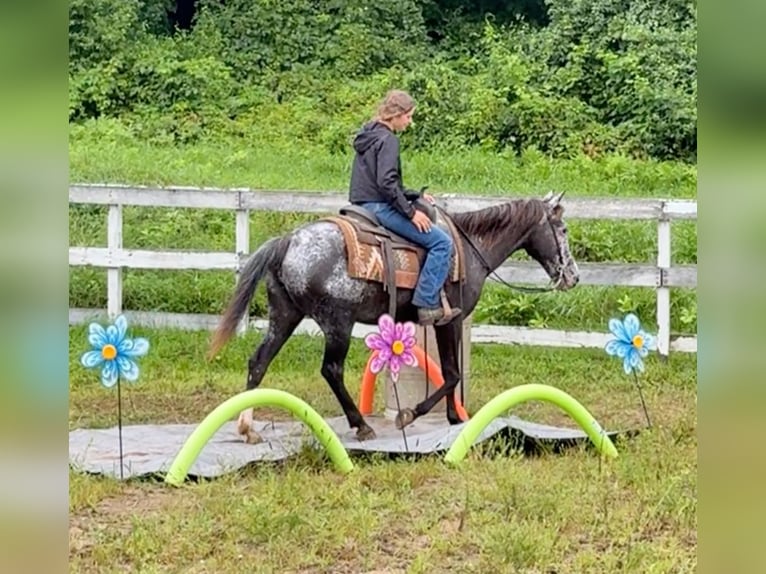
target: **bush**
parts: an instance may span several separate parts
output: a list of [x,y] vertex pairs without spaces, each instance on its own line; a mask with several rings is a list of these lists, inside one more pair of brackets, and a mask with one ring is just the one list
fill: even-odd
[[[543,16],[541,0],[519,3],[471,2],[461,11],[453,0],[410,0],[372,4],[363,1],[313,0],[198,0],[196,21],[190,31],[169,31],[168,0],[74,0],[70,5],[70,122],[105,116],[122,118],[133,124],[139,137],[182,144],[236,134],[268,141],[319,144],[332,153],[345,151],[353,134],[388,88],[401,87],[410,91],[418,103],[415,129],[404,135],[404,144],[422,149],[476,147],[519,154],[530,148],[552,157],[601,156],[617,153],[642,158],[696,160],[696,10],[693,0],[672,0],[660,4],[645,0],[547,0]],[[485,9],[496,10],[499,24],[479,20]],[[514,14],[532,15],[533,24],[513,19]],[[423,12],[427,13],[430,40]]]
[[[238,81],[257,83],[263,80],[274,81],[282,73],[299,68],[308,73],[332,69],[334,76],[344,78],[370,74],[397,64],[408,64],[422,54],[426,39],[422,17],[417,2],[410,0],[394,2],[370,3],[363,0],[235,0],[223,3],[216,0],[201,0],[195,32],[201,35],[213,35],[222,38],[222,59],[235,71]],[[279,97],[291,95],[278,93]]]
[[618,128],[622,140],[637,155],[662,159],[696,160],[696,8],[694,0],[675,0],[659,3],[648,0],[548,0],[550,25],[536,33],[525,35],[525,51],[535,61],[543,63],[537,81],[560,95],[577,99],[598,112],[597,122]]
[[69,0],[69,61],[70,73],[77,71],[90,69],[104,64],[116,56],[129,53],[132,48],[139,44],[145,33],[145,27],[139,17],[140,8],[142,4],[141,0]]

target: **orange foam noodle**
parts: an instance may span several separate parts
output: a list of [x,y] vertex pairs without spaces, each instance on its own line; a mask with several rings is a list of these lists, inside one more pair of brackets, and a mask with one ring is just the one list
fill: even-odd
[[[367,362],[363,376],[360,392],[359,405],[359,410],[363,416],[372,415],[375,386],[377,374],[372,372],[371,368],[371,364],[374,358],[378,355],[378,351],[373,351]],[[436,388],[440,388],[445,384],[439,367],[435,362],[432,357],[426,355],[422,349],[416,345],[412,349],[418,364],[418,367],[425,372],[426,364],[428,369],[428,379]],[[456,395],[455,402],[457,413],[462,421],[467,421],[469,417],[462,404],[459,398]]]

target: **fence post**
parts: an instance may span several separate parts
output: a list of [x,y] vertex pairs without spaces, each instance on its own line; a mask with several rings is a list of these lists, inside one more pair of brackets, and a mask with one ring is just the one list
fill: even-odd
[[659,274],[658,286],[656,290],[656,301],[657,307],[656,311],[658,332],[657,339],[659,355],[664,359],[668,359],[670,340],[670,290],[667,284],[667,274],[671,264],[671,223],[665,212],[665,202],[662,201],[660,217],[658,221],[657,236],[658,240],[657,263]]
[[[238,206],[236,214],[235,248],[238,259],[237,269],[234,277],[238,280],[245,257],[249,252],[250,248],[250,243],[249,222],[250,214],[249,210],[241,208],[242,202],[242,193],[238,192]],[[249,320],[249,313],[245,313],[237,328],[237,334],[242,335],[247,331]]]
[[[123,298],[122,281],[122,267],[114,265],[107,268],[107,313],[110,320],[114,320],[122,311]],[[122,205],[118,204],[109,204],[108,210],[107,247],[112,258],[116,258],[123,247],[123,228]]]

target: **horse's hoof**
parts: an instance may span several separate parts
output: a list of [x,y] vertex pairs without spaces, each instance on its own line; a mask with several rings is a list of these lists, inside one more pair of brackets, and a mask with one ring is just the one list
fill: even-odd
[[260,434],[254,431],[249,431],[243,436],[245,443],[250,444],[258,444],[264,441],[264,440]]
[[240,415],[240,417],[237,423],[237,431],[239,435],[248,435],[251,431],[251,427],[250,422],[245,420]]
[[257,444],[264,441],[260,434],[252,430],[250,422],[246,417],[240,416],[237,426],[237,432],[246,444]]
[[399,411],[395,418],[395,425],[398,430],[400,430],[405,427],[412,423],[415,419],[415,414],[413,410],[408,408],[401,411]]
[[356,436],[359,441],[372,440],[376,438],[376,434],[374,430],[369,426],[365,424],[359,427],[357,431]]
[[464,422],[456,412],[452,413],[448,413],[447,416],[448,423],[451,425],[458,425],[463,423]]

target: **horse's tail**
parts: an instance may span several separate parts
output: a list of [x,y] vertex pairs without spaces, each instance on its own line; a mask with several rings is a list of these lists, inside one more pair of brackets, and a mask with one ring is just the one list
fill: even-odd
[[290,242],[289,235],[270,239],[262,245],[249,259],[242,270],[234,293],[231,298],[223,316],[211,340],[208,358],[214,357],[230,338],[234,332],[241,318],[246,311],[259,283],[267,272],[283,261]]

